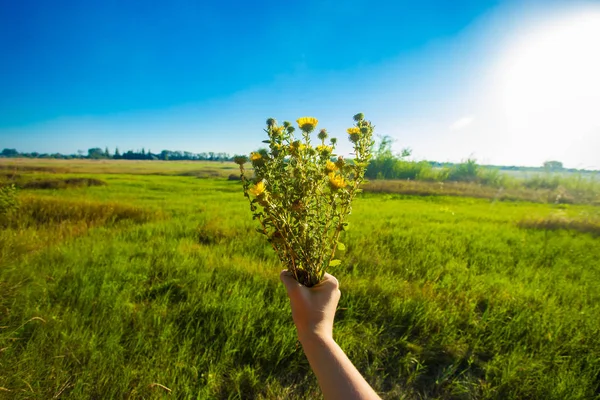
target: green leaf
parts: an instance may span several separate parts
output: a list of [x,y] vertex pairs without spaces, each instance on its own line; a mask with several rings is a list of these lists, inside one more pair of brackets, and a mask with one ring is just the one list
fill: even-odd
[[345,251],[346,250],[346,246],[343,243],[339,242],[338,243],[337,249],[341,251]]
[[341,260],[337,259],[333,260],[332,259],[329,263],[330,268],[331,267],[335,267],[340,265],[341,264]]

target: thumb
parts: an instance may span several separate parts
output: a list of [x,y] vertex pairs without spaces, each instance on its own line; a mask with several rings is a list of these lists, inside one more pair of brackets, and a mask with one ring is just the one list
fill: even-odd
[[287,270],[283,270],[280,274],[280,278],[285,287],[287,292],[290,297],[295,294],[295,293],[298,289],[302,287],[302,285],[295,279],[293,274],[289,271]]

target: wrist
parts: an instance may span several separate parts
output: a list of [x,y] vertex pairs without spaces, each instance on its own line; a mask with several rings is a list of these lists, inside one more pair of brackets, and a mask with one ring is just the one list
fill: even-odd
[[330,343],[335,342],[333,338],[332,333],[325,332],[309,331],[304,332],[298,331],[298,339],[303,346],[312,345],[325,345]]

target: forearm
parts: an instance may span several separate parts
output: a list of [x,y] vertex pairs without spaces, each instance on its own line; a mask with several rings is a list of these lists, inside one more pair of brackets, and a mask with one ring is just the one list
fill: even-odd
[[381,399],[366,381],[348,358],[343,351],[332,338],[323,338],[316,335],[301,338],[302,345],[307,358],[317,378],[325,399],[328,400]]

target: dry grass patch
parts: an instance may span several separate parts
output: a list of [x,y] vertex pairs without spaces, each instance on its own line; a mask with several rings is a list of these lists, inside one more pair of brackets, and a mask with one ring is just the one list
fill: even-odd
[[21,203],[18,217],[16,219],[18,223],[27,225],[50,224],[59,224],[65,222],[83,222],[87,225],[94,225],[119,222],[119,221],[128,220],[139,223],[144,223],[156,218],[158,214],[156,211],[114,202],[108,203],[88,201],[75,201],[62,199],[29,197],[22,197]]
[[23,189],[60,189],[75,188],[95,186],[104,186],[108,184],[100,179],[92,178],[69,178],[65,179],[46,179],[34,180],[17,185]]
[[210,219],[199,224],[197,228],[197,237],[198,243],[205,245],[214,245],[224,243],[224,242],[234,240],[240,233],[229,225],[226,225],[222,220],[216,219]]
[[25,196],[20,198],[20,206],[18,211],[0,219],[0,262],[14,261],[24,255],[36,252],[56,243],[75,237],[85,235],[91,228],[99,226],[109,226],[124,221],[129,221],[135,223],[144,223],[163,218],[162,212],[118,203],[108,203],[88,201],[78,201],[50,198]]
[[155,175],[175,175],[188,174],[188,176],[215,177],[222,177],[226,178],[228,174],[237,171],[237,165],[232,162],[212,161],[172,161],[150,160],[100,160],[78,159],[59,160],[51,159],[27,159],[23,158],[13,159],[0,159],[0,173],[13,174],[36,172],[44,173],[101,174]]
[[207,168],[208,169],[194,170],[177,173],[178,176],[194,177],[201,178],[221,178],[227,176],[227,171]]
[[497,188],[471,182],[436,182],[405,180],[373,180],[362,186],[365,192],[382,193],[390,193],[421,196],[449,196],[483,198],[501,201],[525,201],[537,203],[576,204],[597,204],[600,200],[594,197],[594,194],[582,193],[570,191],[562,187],[555,189],[531,189],[523,187],[503,188]]
[[34,172],[51,173],[69,173],[70,171],[67,165],[38,165],[31,163],[22,163],[16,162],[6,163],[6,160],[3,160],[0,164],[0,169],[3,175],[10,176],[18,175],[20,173],[30,173]]
[[600,217],[593,215],[583,215],[576,217],[569,217],[562,213],[557,213],[547,217],[537,218],[530,218],[524,219],[518,222],[518,226],[521,228],[547,230],[568,230],[591,234],[594,236],[600,236]]

